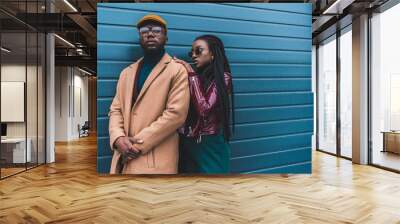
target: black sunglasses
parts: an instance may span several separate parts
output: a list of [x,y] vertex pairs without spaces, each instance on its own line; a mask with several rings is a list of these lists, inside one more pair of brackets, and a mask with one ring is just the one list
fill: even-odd
[[194,55],[198,55],[203,54],[201,53],[205,50],[202,48],[198,47],[194,49],[194,52],[193,50],[189,52],[188,51],[188,55],[191,59],[193,56]]

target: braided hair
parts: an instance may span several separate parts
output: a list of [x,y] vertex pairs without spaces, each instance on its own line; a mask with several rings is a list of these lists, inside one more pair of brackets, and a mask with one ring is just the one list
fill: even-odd
[[[222,124],[225,141],[229,141],[234,130],[234,99],[233,86],[231,81],[230,86],[226,88],[224,74],[226,72],[231,73],[230,67],[225,51],[223,42],[217,36],[213,35],[203,35],[196,38],[195,41],[199,40],[203,40],[207,43],[209,50],[212,54],[214,58],[210,63],[208,67],[208,79],[215,81],[217,89],[219,105],[219,110],[217,110],[218,116],[222,120]],[[231,118],[232,114],[232,133],[229,125]],[[228,92],[228,88],[232,91]]]

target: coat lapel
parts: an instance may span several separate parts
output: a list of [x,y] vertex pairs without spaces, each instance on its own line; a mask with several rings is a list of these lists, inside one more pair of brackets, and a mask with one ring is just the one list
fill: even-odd
[[151,84],[164,70],[168,64],[172,60],[171,56],[166,53],[165,53],[161,60],[160,61],[152,70],[145,82],[133,106],[134,107],[141,99]]
[[131,71],[126,80],[126,90],[125,103],[127,111],[129,113],[133,103],[132,101],[134,92],[135,84],[136,77],[138,73],[137,70],[141,61],[144,59],[142,58],[140,58],[137,62],[131,65]]

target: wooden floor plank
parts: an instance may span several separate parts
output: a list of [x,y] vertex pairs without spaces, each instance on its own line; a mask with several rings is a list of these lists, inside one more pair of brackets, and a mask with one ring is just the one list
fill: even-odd
[[347,160],[341,159],[319,152],[313,152],[313,173],[309,175],[251,175],[217,176],[105,176],[96,174],[96,137],[88,137],[77,141],[56,144],[56,163],[42,166],[0,181],[0,223],[375,223],[400,223],[400,175],[369,166],[356,165]]

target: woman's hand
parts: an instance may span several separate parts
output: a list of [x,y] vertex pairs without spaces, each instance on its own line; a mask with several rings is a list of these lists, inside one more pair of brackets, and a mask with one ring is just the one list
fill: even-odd
[[188,72],[194,72],[194,71],[191,65],[185,61],[177,58],[174,56],[173,59],[176,60],[174,61],[183,65],[187,71]]

